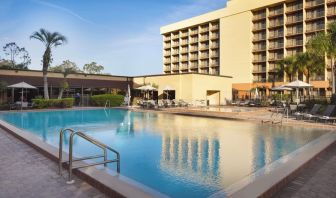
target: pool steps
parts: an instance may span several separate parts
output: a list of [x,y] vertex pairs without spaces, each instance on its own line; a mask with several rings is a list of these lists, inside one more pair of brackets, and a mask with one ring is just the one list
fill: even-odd
[[[60,131],[59,146],[59,173],[61,176],[62,172],[62,168],[63,164],[65,164],[69,166],[68,170],[69,174],[67,184],[71,184],[75,182],[72,178],[72,171],[75,169],[83,168],[91,166],[101,165],[102,164],[106,167],[108,163],[112,163],[116,162],[117,164],[117,173],[120,173],[120,156],[119,152],[112,148],[106,145],[87,135],[80,131],[76,131],[68,128],[69,129],[63,129]],[[97,155],[79,158],[74,159],[73,154],[73,140],[75,136],[78,136],[102,149],[103,153],[102,155]],[[70,139],[68,152],[69,154],[69,158],[67,161],[63,161],[63,139],[66,132],[70,132]],[[96,159],[99,158],[104,158],[104,161],[94,163],[90,163],[80,164],[76,166],[73,165],[73,162],[80,162],[86,160],[92,159]],[[109,160],[107,157],[107,152],[108,150],[112,152],[116,155],[116,159]]]

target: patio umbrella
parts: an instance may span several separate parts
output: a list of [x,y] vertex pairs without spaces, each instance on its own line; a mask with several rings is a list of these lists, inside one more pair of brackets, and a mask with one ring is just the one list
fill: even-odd
[[294,81],[288,84],[284,85],[285,87],[294,88],[296,89],[297,102],[298,104],[299,96],[299,88],[309,88],[313,86],[309,84],[299,80],[295,80],[297,81]]
[[282,91],[292,91],[293,89],[289,87],[284,86],[286,85],[282,85],[280,86],[274,87],[269,90],[274,91],[280,91],[281,97],[281,101],[282,99]]
[[259,96],[258,89],[256,86],[255,91],[255,98],[256,100]]
[[174,91],[175,89],[168,85],[164,87],[163,91],[167,91],[166,94],[168,100],[169,93],[168,95],[168,91]]
[[130,106],[131,93],[130,86],[128,83],[128,90],[127,94],[128,100],[128,106]]
[[22,109],[23,97],[23,93],[24,93],[23,89],[37,89],[37,88],[29,84],[24,82],[21,82],[19,83],[7,86],[9,88],[20,88],[22,89],[21,94],[21,111]]
[[146,85],[136,88],[138,90],[145,91],[145,92],[149,91],[153,91],[158,90],[156,88],[151,86],[152,85]]

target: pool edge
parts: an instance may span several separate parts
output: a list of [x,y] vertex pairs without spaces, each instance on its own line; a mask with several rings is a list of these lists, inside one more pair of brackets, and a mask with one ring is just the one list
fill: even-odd
[[[128,178],[121,175],[114,176],[108,173],[110,171],[102,169],[98,169],[94,167],[87,167],[89,168],[77,169],[72,172],[81,179],[85,181],[102,192],[106,195],[110,197],[135,197],[140,198],[163,197],[169,197],[141,184]],[[44,142],[34,135],[29,133],[10,124],[0,119],[0,128],[26,144],[30,146],[46,157],[55,162],[58,163],[58,148],[52,146]],[[67,157],[67,154],[63,155]]]

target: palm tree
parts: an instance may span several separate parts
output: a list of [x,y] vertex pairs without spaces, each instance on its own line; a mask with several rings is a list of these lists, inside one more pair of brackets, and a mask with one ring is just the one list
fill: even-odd
[[277,62],[278,65],[277,72],[278,73],[280,74],[285,72],[289,79],[289,81],[292,81],[293,79],[294,74],[297,72],[297,68],[295,64],[295,58],[292,56],[287,56],[289,57],[285,57],[284,59]]
[[43,59],[42,62],[43,66],[42,71],[43,71],[44,91],[44,97],[45,99],[49,99],[48,86],[47,75],[49,66],[52,61],[52,57],[51,50],[54,47],[56,47],[63,44],[67,42],[67,41],[66,37],[61,34],[57,32],[52,33],[46,30],[41,28],[40,30],[33,33],[30,37],[30,39],[36,39],[44,43],[46,49],[43,55]]
[[335,22],[328,24],[328,32],[326,33],[321,33],[315,36],[307,42],[307,50],[311,53],[324,59],[325,55],[331,60],[331,66],[332,70],[331,73],[332,88],[332,92],[334,95],[336,91],[335,82],[335,70],[336,50],[336,22]]

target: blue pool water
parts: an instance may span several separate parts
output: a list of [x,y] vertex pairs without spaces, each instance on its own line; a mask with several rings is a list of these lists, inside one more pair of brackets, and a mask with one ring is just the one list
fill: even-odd
[[[0,114],[0,119],[34,134],[51,145],[58,147],[59,131],[63,128],[72,128],[83,131],[106,144],[119,151],[121,155],[121,174],[171,197],[207,197],[250,175],[259,169],[290,153],[322,135],[326,131],[307,128],[284,126],[273,126],[241,121],[224,120],[157,113],[149,113],[135,112],[119,109],[95,109],[93,110],[77,110],[38,112],[13,112]],[[80,139],[75,139],[75,153],[78,155],[98,153],[98,149]],[[64,139],[66,145],[69,139]],[[110,165],[113,170],[116,165]]]

